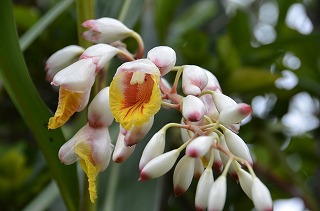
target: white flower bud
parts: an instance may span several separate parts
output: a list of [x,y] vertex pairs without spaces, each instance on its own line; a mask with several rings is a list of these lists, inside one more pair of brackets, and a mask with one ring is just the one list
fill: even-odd
[[54,77],[52,82],[51,83],[52,85],[59,86],[69,91],[83,93],[88,91],[92,86],[95,80],[96,73],[95,72],[96,66],[93,62],[92,59],[88,58],[90,59],[85,59],[79,60],[67,67],[58,72]]
[[214,180],[213,173],[211,168],[206,168],[199,180],[197,186],[195,198],[195,206],[197,211],[203,210],[203,211],[207,208],[208,204],[208,201],[210,190],[214,182]]
[[78,60],[78,58],[84,50],[82,47],[75,45],[70,45],[59,50],[50,56],[46,62],[45,70],[47,71],[46,76],[46,80],[48,81],[52,81],[53,77],[57,74],[56,73]]
[[167,46],[159,46],[150,50],[147,55],[147,59],[151,60],[159,69],[160,71],[162,76],[166,74],[175,66],[176,60],[176,55],[175,51],[171,48]]
[[127,131],[125,135],[125,139],[124,140],[127,146],[131,146],[137,144],[140,140],[144,138],[147,133],[148,133],[152,126],[154,121],[154,117],[152,116],[149,121],[141,125],[137,125],[133,126],[130,130]]
[[234,155],[244,159],[251,165],[253,165],[253,161],[248,147],[246,144],[239,136],[228,129],[227,128],[224,132],[225,140],[227,145],[229,149]]
[[131,146],[127,146],[125,143],[124,139],[124,135],[119,132],[115,148],[113,154],[112,158],[114,162],[120,163],[123,162],[129,158],[134,151],[135,147],[135,145]]
[[222,175],[218,177],[218,178],[213,184],[211,187],[209,194],[208,205],[208,211],[218,211],[223,210],[225,204],[227,188],[226,179],[226,177]]
[[210,90],[214,91],[221,92],[221,88],[219,83],[216,77],[209,71],[205,69],[204,70],[208,78],[208,82],[206,86],[203,90]]
[[93,127],[107,127],[111,125],[114,119],[110,110],[109,97],[109,87],[105,87],[97,94],[91,102],[88,108],[88,121],[90,126]]
[[186,155],[190,156],[191,157],[201,157],[205,155],[210,149],[212,145],[214,140],[212,136],[201,136],[197,137],[193,140],[191,142],[186,148]]
[[165,134],[166,134],[164,130],[159,130],[158,132],[154,134],[152,138],[150,140],[145,147],[141,157],[140,160],[139,166],[140,172],[148,162],[154,158],[160,155],[164,152],[165,144]]
[[249,115],[251,114],[252,110],[250,105],[244,103],[240,103],[238,104],[229,106],[224,108],[220,113],[219,117],[219,121],[223,124],[228,124],[226,125],[238,123],[240,122]]
[[185,65],[184,68],[182,78],[182,89],[184,93],[184,94],[189,95],[195,95],[195,96],[199,95],[206,86],[208,82],[208,78],[206,73],[205,73],[204,69],[194,65]]
[[98,43],[110,43],[129,37],[132,33],[133,31],[126,26],[121,22],[115,19],[105,17],[100,19],[92,20],[88,20],[82,23],[82,26],[90,30],[83,32],[82,37],[91,42]]
[[173,183],[175,196],[179,196],[183,194],[189,187],[192,181],[193,175],[194,175],[194,171],[195,159],[185,155],[180,159],[175,168],[173,178]]
[[246,171],[240,168],[241,169],[237,171],[239,179],[240,185],[241,187],[248,197],[252,200],[252,196],[251,192],[252,190],[252,186],[253,178],[251,174],[250,174]]
[[213,148],[214,159],[213,166],[214,170],[218,173],[221,173],[223,169],[223,162],[222,162],[220,154],[218,150],[214,149]]
[[259,178],[255,177],[253,180],[252,184],[252,188],[251,192],[252,194],[252,198],[255,208],[260,211],[269,211],[273,210],[273,204],[272,200],[271,195],[267,187],[263,184]]
[[143,181],[159,177],[166,173],[172,168],[178,157],[180,153],[179,150],[175,149],[158,156],[153,159],[144,166],[140,173],[140,176],[139,181]]
[[206,108],[203,102],[198,98],[192,95],[188,95],[182,99],[182,114],[184,118],[192,122],[196,122],[200,121],[205,114],[206,112]]
[[213,100],[215,104],[218,111],[220,112],[225,108],[229,106],[236,105],[237,103],[231,98],[230,97],[219,92],[214,92],[213,96]]

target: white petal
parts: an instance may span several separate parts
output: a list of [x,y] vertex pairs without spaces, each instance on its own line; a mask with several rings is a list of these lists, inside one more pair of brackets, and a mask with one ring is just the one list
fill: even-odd
[[104,126],[102,127],[107,127],[111,125],[114,119],[110,110],[109,97],[109,87],[105,87],[96,95],[90,104],[88,110],[88,120],[89,124],[93,127],[99,127]]
[[271,211],[273,208],[273,204],[272,200],[271,195],[267,187],[263,184],[259,178],[255,177],[253,180],[251,194],[252,192],[252,198],[255,208],[259,211]]
[[167,46],[159,46],[150,50],[147,55],[147,59],[151,60],[160,70],[162,76],[166,74],[175,66],[176,60],[176,55],[175,51],[171,48]]
[[226,107],[220,112],[219,119],[220,122],[227,125],[232,124],[238,123],[240,122],[249,115],[250,115],[252,111],[251,106],[244,103],[238,103],[240,104],[233,105]]
[[246,171],[240,168],[241,169],[237,172],[238,174],[240,185],[243,190],[250,199],[252,199],[252,195],[251,190],[252,192],[252,186],[253,178],[251,174],[250,174]]
[[208,78],[207,75],[203,69],[197,66],[193,65],[185,65],[184,68],[182,78],[182,87],[184,94],[189,95],[194,95],[196,96],[200,94],[203,89],[204,89],[208,82]]
[[195,159],[185,155],[180,159],[175,168],[173,178],[174,191],[176,196],[182,195],[189,187],[192,181],[192,180],[194,173],[194,169]]
[[51,84],[56,86],[60,86],[65,89],[70,91],[83,93],[88,91],[92,86],[94,82],[96,73],[95,72],[96,66],[92,61],[92,59],[81,59],[83,60],[78,60],[78,61],[65,68],[56,74]]
[[120,66],[119,66],[115,75],[115,76],[121,72],[134,72],[139,71],[143,72],[147,74],[158,75],[160,76],[160,72],[158,68],[154,63],[147,59],[138,59],[140,60],[136,60],[124,63]]
[[213,98],[214,102],[219,112],[221,112],[224,108],[232,105],[236,105],[237,104],[233,99],[228,96],[223,94],[216,91],[215,93],[214,91]]

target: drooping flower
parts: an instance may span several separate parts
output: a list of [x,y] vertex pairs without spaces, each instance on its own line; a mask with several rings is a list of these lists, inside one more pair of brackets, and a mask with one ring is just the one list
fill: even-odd
[[96,184],[96,178],[99,172],[104,171],[109,164],[113,147],[109,133],[108,126],[112,123],[112,119],[110,120],[110,114],[108,94],[109,89],[108,87],[100,91],[96,97],[94,98],[89,107],[88,118],[88,123],[84,126],[68,141],[59,149],[59,158],[62,163],[69,165],[79,160],[81,166],[88,178],[90,199],[93,203],[97,197]]
[[61,70],[75,62],[82,53],[85,50],[81,47],[76,45],[71,45],[63,48],[59,50],[50,56],[46,62],[45,71],[46,69],[46,80],[48,81],[52,81],[53,77]]
[[143,124],[149,121],[151,117],[155,115],[159,110],[161,106],[161,93],[159,88],[160,74],[159,69],[150,60],[144,59],[123,63],[118,69],[110,85],[110,99],[111,111],[117,122],[119,122],[125,130],[129,130],[134,126]]
[[89,99],[90,91],[95,79],[96,73],[96,66],[93,62],[91,58],[83,59],[76,62],[65,68],[59,72],[55,75],[51,84],[56,86],[60,86],[59,91],[59,100],[57,109],[54,116],[49,119],[48,128],[50,129],[54,129],[64,125],[73,114],[82,110],[87,104]]

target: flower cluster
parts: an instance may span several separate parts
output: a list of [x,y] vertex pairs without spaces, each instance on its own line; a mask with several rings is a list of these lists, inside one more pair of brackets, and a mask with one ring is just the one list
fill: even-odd
[[[239,182],[241,187],[253,203],[257,210],[272,210],[272,200],[269,191],[255,174],[252,168],[253,162],[248,146],[237,134],[242,120],[251,114],[251,106],[244,103],[238,103],[228,96],[223,94],[217,78],[209,71],[194,65],[188,65],[176,66],[176,53],[172,48],[165,46],[159,46],[148,51],[146,58],[143,58],[144,46],[140,36],[117,20],[109,18],[103,18],[95,20],[88,20],[82,24],[88,30],[83,33],[84,38],[96,44],[86,49],[76,46],[69,46],[58,51],[49,58],[46,65],[47,79],[55,86],[59,86],[59,101],[57,109],[53,117],[49,119],[48,128],[53,129],[63,126],[73,114],[83,110],[88,103],[92,87],[96,79],[110,60],[116,56],[124,62],[117,69],[110,86],[103,88],[93,99],[88,108],[88,123],[60,148],[59,157],[62,163],[69,165],[78,160],[88,177],[90,198],[93,203],[97,196],[95,180],[98,173],[106,169],[111,159],[119,163],[125,161],[134,152],[135,146],[150,130],[155,120],[154,115],[160,110],[161,106],[175,109],[181,113],[181,123],[170,123],[162,127],[148,142],[144,150],[139,163],[140,175],[139,181],[143,181],[162,176],[174,167],[173,183],[175,195],[179,196],[189,188],[193,178],[198,179],[195,201],[196,210],[223,210],[226,196],[226,178],[228,173]],[[173,127],[181,129],[181,147],[165,152],[166,136],[166,130]],[[114,118],[120,125],[119,133],[114,148],[107,128],[112,124]],[[138,50],[136,54],[130,53],[121,40],[131,36],[138,42]],[[165,78],[165,74],[175,74],[175,79],[171,85]],[[221,175],[214,180],[213,171]],[[181,94],[178,86],[181,80]]]

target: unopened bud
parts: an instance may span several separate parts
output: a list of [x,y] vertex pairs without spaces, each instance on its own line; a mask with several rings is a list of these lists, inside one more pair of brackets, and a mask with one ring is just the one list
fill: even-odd
[[203,69],[197,66],[193,65],[185,65],[184,68],[182,78],[182,87],[184,94],[189,95],[195,95],[195,96],[199,95],[206,86],[208,82],[208,78],[207,75]]
[[188,95],[182,99],[182,114],[184,118],[192,122],[196,122],[200,121],[205,114],[206,112],[206,108],[202,101],[198,98],[192,95]]
[[194,175],[194,171],[195,159],[185,155],[180,159],[175,168],[173,178],[174,192],[176,196],[179,196],[183,194],[189,187],[192,181],[193,175]]

